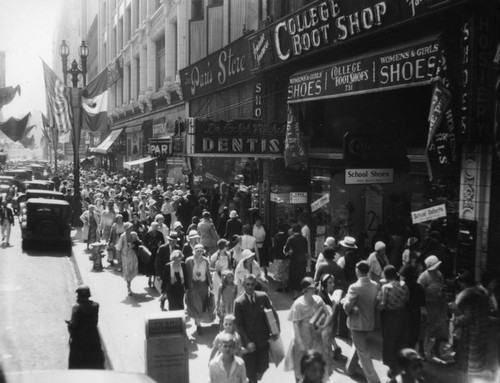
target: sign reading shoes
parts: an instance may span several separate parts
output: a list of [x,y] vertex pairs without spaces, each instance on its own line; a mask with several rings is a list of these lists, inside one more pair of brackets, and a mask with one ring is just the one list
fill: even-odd
[[394,169],[345,169],[345,185],[354,184],[382,184],[393,183],[394,177]]
[[417,211],[411,212],[412,218],[412,223],[415,224],[425,222],[439,218],[445,217],[447,216],[446,209],[446,204],[438,205]]

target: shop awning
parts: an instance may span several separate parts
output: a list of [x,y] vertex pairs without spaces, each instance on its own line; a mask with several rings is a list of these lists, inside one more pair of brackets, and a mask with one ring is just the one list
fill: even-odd
[[288,103],[294,103],[349,96],[359,94],[369,93],[428,84],[435,80],[441,49],[439,40],[435,35],[422,40],[418,41],[386,51],[377,52],[326,65],[297,72],[290,77],[288,91]]
[[123,128],[115,130],[114,130],[107,136],[103,142],[96,147],[94,148],[90,148],[90,152],[93,153],[103,154],[107,154],[114,143],[118,138],[122,132]]
[[143,164],[151,161],[157,159],[154,157],[149,157],[151,156],[147,157],[146,157],[132,161],[124,162],[124,167],[127,169],[131,169],[132,166]]

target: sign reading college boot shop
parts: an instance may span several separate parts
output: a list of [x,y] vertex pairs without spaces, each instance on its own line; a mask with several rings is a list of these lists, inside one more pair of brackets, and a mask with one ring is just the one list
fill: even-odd
[[272,65],[290,62],[326,48],[343,43],[372,32],[376,32],[380,30],[425,14],[431,10],[430,2],[421,0],[323,0],[316,1],[292,14],[273,23],[249,36],[250,48],[252,52],[254,67],[267,68]]
[[221,49],[201,60],[179,71],[181,85],[184,99],[187,100],[207,94],[238,83],[246,80],[250,78],[251,61],[246,38],[242,37]]
[[346,96],[405,87],[409,85],[430,83],[434,79],[436,72],[436,67],[439,57],[439,42],[434,39],[409,46],[358,58],[296,73],[290,77],[288,91],[288,102],[291,103]]
[[283,154],[283,144],[285,139],[286,123],[279,123],[267,124],[259,120],[246,119],[248,120],[243,120],[221,121],[217,122],[206,120],[196,120],[195,127],[195,153],[232,154],[250,155],[252,156],[266,154],[271,154],[279,156]]

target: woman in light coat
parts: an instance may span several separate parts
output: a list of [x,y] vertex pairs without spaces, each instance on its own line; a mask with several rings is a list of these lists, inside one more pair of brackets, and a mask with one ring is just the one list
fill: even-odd
[[87,249],[89,249],[89,244],[100,241],[99,229],[100,225],[100,216],[95,209],[94,205],[90,204],[88,207],[88,210],[84,211],[80,217],[80,219],[83,223],[82,236],[82,240],[86,242],[87,246]]

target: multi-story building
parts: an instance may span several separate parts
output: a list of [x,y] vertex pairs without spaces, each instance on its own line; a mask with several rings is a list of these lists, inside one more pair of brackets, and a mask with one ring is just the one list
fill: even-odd
[[[431,244],[428,232],[435,231],[450,251],[443,255],[448,273],[464,268],[478,272],[490,265],[498,268],[500,202],[491,201],[491,192],[499,187],[498,156],[493,145],[496,138],[495,110],[499,103],[493,80],[499,63],[496,2],[464,0],[399,1],[299,0],[205,0],[99,1],[99,67],[118,59],[123,62],[123,79],[113,87],[110,99],[111,129],[125,132],[116,156],[116,167],[145,156],[148,145],[161,155],[161,140],[178,150],[184,146],[188,161],[179,162],[167,156],[167,161],[152,161],[142,166],[164,168],[169,181],[176,182],[181,170],[192,175],[193,186],[209,186],[237,180],[256,186],[260,211],[273,231],[278,220],[306,219],[311,225],[316,251],[320,251],[326,236],[356,236],[361,253],[371,251],[373,239],[386,238],[395,264],[409,236],[418,236],[422,243]],[[184,136],[178,119],[190,118]],[[186,139],[176,148],[176,138]],[[242,214],[251,206],[242,204]]]

